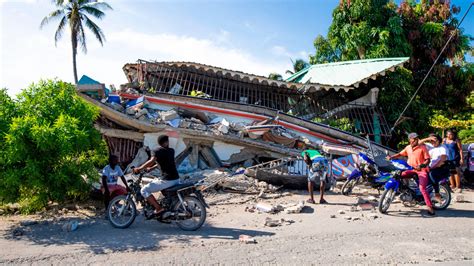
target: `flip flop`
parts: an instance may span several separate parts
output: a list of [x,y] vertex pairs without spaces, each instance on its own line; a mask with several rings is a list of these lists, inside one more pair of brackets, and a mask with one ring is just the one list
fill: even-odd
[[315,204],[315,201],[311,199],[309,199],[305,202],[312,204]]
[[319,203],[320,204],[327,204],[328,202],[327,201],[323,199],[324,200],[320,200]]

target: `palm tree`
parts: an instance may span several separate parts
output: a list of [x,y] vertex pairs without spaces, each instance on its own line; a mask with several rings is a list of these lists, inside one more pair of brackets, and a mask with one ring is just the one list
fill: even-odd
[[284,73],[292,75],[310,66],[310,64],[302,59],[298,59],[294,61],[291,59],[290,59],[292,63],[293,67],[293,70],[288,70]]
[[55,44],[57,44],[63,33],[66,26],[69,26],[71,37],[73,60],[73,70],[75,83],[78,82],[76,61],[77,49],[78,45],[80,45],[84,53],[87,53],[86,40],[85,35],[84,26],[88,28],[94,35],[102,46],[105,40],[105,36],[101,28],[90,19],[88,15],[92,16],[98,19],[102,19],[105,15],[104,10],[112,9],[110,5],[104,2],[98,2],[95,0],[56,0],[54,2],[57,9],[52,12],[41,21],[40,29],[53,20],[61,19],[55,34]]
[[281,75],[277,73],[270,73],[268,77],[268,79],[276,80],[278,81],[282,81],[283,79]]

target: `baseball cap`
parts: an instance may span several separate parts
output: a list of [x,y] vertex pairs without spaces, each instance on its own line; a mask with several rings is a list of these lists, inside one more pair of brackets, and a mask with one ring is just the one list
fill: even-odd
[[413,139],[418,138],[418,134],[416,133],[409,133],[408,136],[409,139]]

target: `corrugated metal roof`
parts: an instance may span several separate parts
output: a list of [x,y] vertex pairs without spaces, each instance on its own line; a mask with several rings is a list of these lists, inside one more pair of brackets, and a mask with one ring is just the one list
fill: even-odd
[[290,82],[325,84],[330,86],[351,87],[357,88],[361,82],[367,83],[370,78],[375,80],[378,75],[385,75],[385,71],[394,71],[396,67],[404,64],[409,58],[407,57],[401,57],[399,58],[390,58],[370,59],[347,61],[313,65],[296,73],[287,79],[285,81]]

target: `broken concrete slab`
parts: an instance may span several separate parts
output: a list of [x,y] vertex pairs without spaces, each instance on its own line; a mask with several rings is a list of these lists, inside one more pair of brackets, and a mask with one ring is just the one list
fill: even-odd
[[176,110],[172,109],[171,110],[162,112],[160,113],[161,119],[165,121],[170,121],[179,118],[179,115]]
[[289,206],[285,206],[285,212],[288,214],[301,213],[301,212],[305,206],[305,205],[304,201],[301,201],[296,204],[297,205]]

